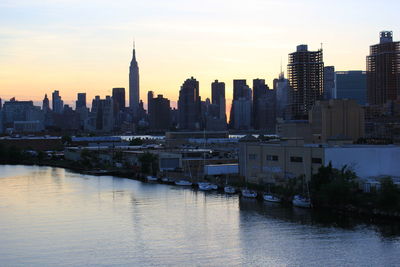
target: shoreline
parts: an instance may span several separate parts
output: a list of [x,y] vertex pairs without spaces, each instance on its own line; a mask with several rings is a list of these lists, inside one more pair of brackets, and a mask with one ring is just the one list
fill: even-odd
[[[45,162],[22,162],[18,164],[3,164],[6,165],[12,165],[35,166],[47,167],[62,168],[77,173],[85,175],[104,176],[111,176],[145,182],[145,175],[140,173],[135,173],[134,171],[127,169],[107,169],[89,170],[89,169],[71,165],[70,162],[64,161],[60,162],[49,161]],[[319,207],[306,210],[314,211],[329,212],[342,216],[348,216],[354,218],[360,219],[366,222],[400,222],[400,212],[388,212],[376,209],[369,209],[354,207]],[[263,191],[255,190],[258,194],[256,200],[260,202],[264,202],[263,197]],[[287,200],[277,204],[283,207],[289,207],[293,205]],[[240,186],[238,189],[242,189]]]

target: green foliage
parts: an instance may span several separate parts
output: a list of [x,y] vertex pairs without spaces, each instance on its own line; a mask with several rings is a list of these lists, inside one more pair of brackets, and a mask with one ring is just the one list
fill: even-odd
[[72,139],[71,136],[67,135],[63,135],[65,136],[62,136],[61,141],[62,139],[62,143],[68,145],[72,143]]
[[378,193],[377,196],[377,204],[380,209],[389,211],[394,210],[400,211],[400,189],[394,184],[392,179],[390,178],[386,178],[381,181],[381,188]]
[[355,193],[357,192],[358,188],[356,181],[356,174],[345,166],[340,170],[333,168],[331,164],[327,166],[320,167],[318,173],[314,175],[311,180],[310,187],[311,194],[312,200],[315,206],[331,206],[342,207],[346,205],[353,204],[355,203]]
[[22,162],[27,156],[24,154],[22,150],[15,146],[5,146],[1,144],[0,145],[0,163],[3,164],[18,164]]
[[155,155],[151,153],[145,152],[147,153],[142,154],[138,159],[141,165],[141,171],[142,173],[151,174],[155,174],[156,170],[157,172],[157,167],[156,165],[158,157]]

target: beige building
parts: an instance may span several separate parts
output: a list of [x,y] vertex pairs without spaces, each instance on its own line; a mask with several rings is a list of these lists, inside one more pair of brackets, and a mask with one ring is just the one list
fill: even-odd
[[365,135],[364,129],[365,121],[364,109],[354,100],[350,99],[332,99],[328,101],[317,101],[309,113],[309,121],[290,121],[280,122],[277,127],[277,134],[282,137],[302,137],[306,143],[326,143],[329,139],[338,137],[339,136],[355,141]]
[[303,175],[310,181],[312,174],[316,174],[321,166],[327,166],[330,162],[334,168],[340,169],[344,166],[346,166],[354,171],[358,177],[365,179],[378,176],[386,176],[397,177],[400,172],[400,146],[392,145],[355,145],[340,141],[333,142],[326,144],[305,144],[303,140],[294,138],[271,142],[260,142],[255,138],[246,137],[239,142],[239,171],[241,176],[245,177],[247,182],[251,183],[264,185],[268,183],[285,183],[288,179],[298,177]]

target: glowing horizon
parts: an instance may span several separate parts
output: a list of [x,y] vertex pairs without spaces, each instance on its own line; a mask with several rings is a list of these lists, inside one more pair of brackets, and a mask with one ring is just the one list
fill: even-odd
[[0,97],[5,100],[14,96],[20,100],[41,101],[46,93],[50,96],[53,90],[59,90],[64,101],[70,104],[75,102],[77,92],[86,92],[89,105],[94,95],[111,95],[112,87],[125,87],[128,96],[128,81],[129,65],[132,54],[132,38],[136,40],[136,52],[140,73],[140,98],[147,103],[147,91],[162,94],[173,102],[177,101],[179,89],[184,80],[193,76],[200,82],[200,93],[203,99],[211,96],[211,83],[216,79],[225,82],[227,105],[232,97],[232,79],[246,79],[250,87],[254,78],[263,78],[272,89],[272,80],[279,76],[281,61],[285,71],[288,54],[294,51],[299,44],[308,44],[310,50],[317,50],[323,42],[325,66],[332,65],[338,70],[365,70],[365,58],[369,51],[369,46],[378,43],[379,31],[392,29],[395,41],[400,33],[397,21],[397,11],[400,7],[400,3],[395,1],[385,1],[392,7],[382,15],[380,4],[372,1],[337,1],[322,4],[314,0],[299,1],[251,0],[244,2],[236,0],[204,1],[200,4],[194,1],[174,0],[170,1],[154,0],[150,2],[109,1],[87,1],[83,3],[76,0],[9,1],[5,0],[0,5],[0,35],[2,39],[0,46]]

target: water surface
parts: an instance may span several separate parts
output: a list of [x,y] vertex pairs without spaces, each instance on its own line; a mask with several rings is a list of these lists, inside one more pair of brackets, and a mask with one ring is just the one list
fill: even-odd
[[307,210],[283,207],[216,193],[208,193],[167,185],[142,183],[138,181],[107,176],[95,176],[83,175],[56,168],[24,166],[0,166],[0,266],[86,266],[90,265],[113,266],[329,266],[400,266],[400,242],[398,225],[369,225],[344,218],[334,217],[328,214],[313,213]]

